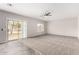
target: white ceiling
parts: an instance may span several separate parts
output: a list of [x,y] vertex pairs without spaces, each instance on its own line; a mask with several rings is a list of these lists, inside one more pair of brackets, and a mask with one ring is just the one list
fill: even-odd
[[[0,4],[0,9],[1,9],[12,12],[22,15],[31,17],[43,20],[49,21],[50,20],[54,20],[61,19],[69,17],[79,16],[79,4],[77,3],[69,3],[71,4],[65,3],[20,3],[18,4],[13,4],[13,6],[9,6],[6,4]],[[41,17],[43,14],[45,12],[49,10],[49,11],[53,10],[54,9],[53,13],[52,11],[52,16],[46,17]]]

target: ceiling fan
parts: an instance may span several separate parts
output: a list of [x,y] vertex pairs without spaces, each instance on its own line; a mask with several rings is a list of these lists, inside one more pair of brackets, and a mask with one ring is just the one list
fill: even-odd
[[47,16],[45,17],[49,16],[52,16],[53,11],[54,13],[54,8],[53,10],[44,12],[41,16],[42,17]]
[[13,4],[9,3],[6,4],[11,7],[13,6]]

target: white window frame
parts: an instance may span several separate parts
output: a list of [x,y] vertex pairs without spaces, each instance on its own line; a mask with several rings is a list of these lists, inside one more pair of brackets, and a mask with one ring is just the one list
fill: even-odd
[[37,32],[44,32],[44,24],[37,24]]

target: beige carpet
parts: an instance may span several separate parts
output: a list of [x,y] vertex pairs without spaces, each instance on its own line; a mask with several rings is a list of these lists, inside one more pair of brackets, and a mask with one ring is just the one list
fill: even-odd
[[50,35],[45,35],[47,36],[43,36],[32,38],[28,38],[27,40],[23,39],[25,40],[21,40],[22,43],[27,46],[32,47],[30,48],[34,49],[43,55],[79,55],[79,40],[76,38],[68,37],[53,35],[54,36]]

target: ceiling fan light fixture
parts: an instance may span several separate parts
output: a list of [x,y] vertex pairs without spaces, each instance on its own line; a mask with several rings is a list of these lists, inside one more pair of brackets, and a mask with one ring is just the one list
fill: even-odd
[[6,4],[9,6],[14,6],[10,3]]
[[54,13],[54,8],[53,10],[45,11],[47,12],[43,13],[44,14],[40,17],[44,17],[47,16],[45,17],[49,16],[47,17],[52,16],[53,11]]

